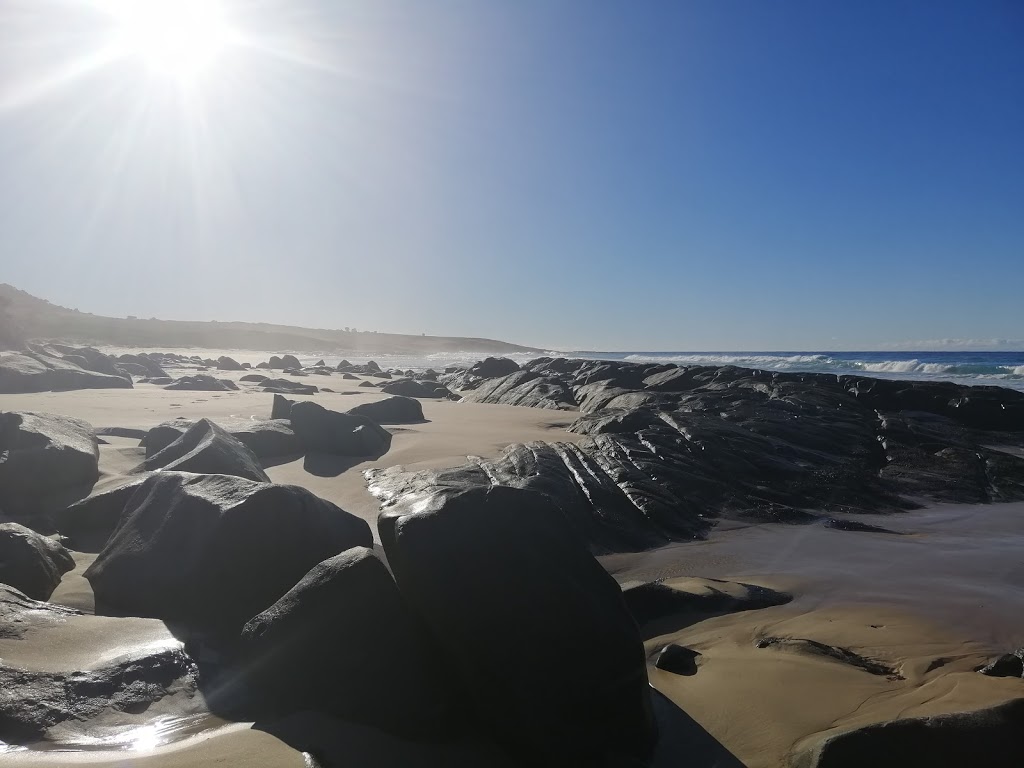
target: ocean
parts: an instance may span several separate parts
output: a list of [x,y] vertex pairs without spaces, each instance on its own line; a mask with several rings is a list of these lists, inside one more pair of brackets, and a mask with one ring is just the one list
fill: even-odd
[[[881,378],[945,381],[971,385],[996,385],[1024,391],[1024,351],[972,352],[929,351],[909,352],[878,351],[874,352],[787,351],[769,352],[696,352],[674,351],[574,352],[548,351],[545,355],[638,362],[671,363],[682,365],[728,365],[782,371],[802,371],[839,374],[858,374]],[[427,355],[352,355],[295,353],[302,363],[308,365],[322,359],[333,367],[343,358],[360,365],[372,359],[384,368],[423,370],[429,368],[441,371],[450,366],[468,366],[485,356],[481,353],[465,352],[447,352]],[[226,354],[241,362],[255,363],[268,359],[270,353],[235,350],[172,350],[211,358]],[[537,353],[504,355],[520,363],[537,358]],[[120,348],[106,348],[107,352],[139,351]],[[288,350],[278,350],[273,354],[280,354]]]
[[[909,352],[831,352],[825,351],[727,352],[629,351],[625,352],[549,352],[548,355],[639,362],[670,363],[682,365],[728,365],[782,371],[802,371],[839,374],[858,374],[882,378],[948,381],[971,385],[996,385],[1024,391],[1024,352],[937,352],[931,351]],[[419,370],[429,368],[442,371],[446,366],[468,365],[483,357],[478,353],[438,353],[426,356],[377,356],[373,358],[383,367]],[[521,363],[536,358],[536,354],[516,354],[507,356]],[[303,355],[299,358],[306,364],[321,358]],[[369,357],[349,357],[351,363],[364,363]],[[342,358],[328,355],[324,361],[336,363]]]

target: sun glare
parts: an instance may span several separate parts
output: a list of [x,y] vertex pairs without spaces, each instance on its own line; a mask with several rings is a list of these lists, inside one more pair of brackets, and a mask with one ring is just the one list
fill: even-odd
[[120,53],[140,57],[152,72],[185,83],[191,82],[211,65],[225,49],[237,41],[237,35],[226,19],[222,6],[217,0],[110,0],[103,5],[114,19],[116,26],[114,45]]

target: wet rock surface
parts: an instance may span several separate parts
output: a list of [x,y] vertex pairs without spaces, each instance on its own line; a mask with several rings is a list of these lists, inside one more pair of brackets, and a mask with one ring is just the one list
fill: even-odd
[[63,574],[74,568],[74,560],[70,553],[58,542],[17,523],[2,523],[0,527],[0,582],[21,591],[31,598],[42,600],[48,599],[60,581]]
[[13,515],[35,515],[61,508],[71,501],[85,496],[98,477],[98,445],[91,425],[81,420],[65,416],[27,412],[0,412],[0,510]]
[[228,631],[240,629],[251,617],[269,607],[299,581],[307,571],[322,560],[355,546],[372,546],[372,536],[366,523],[300,487],[253,482],[236,477],[161,471],[153,474],[130,496],[118,526],[85,575],[93,587],[98,604],[131,615],[179,620],[192,626]]
[[881,768],[901,768],[912,765],[928,766],[932,768],[962,768],[966,766],[984,766],[988,768],[1016,768],[1024,751],[1024,697],[998,706],[973,712],[903,719],[871,725],[831,735],[811,737],[796,747],[790,761],[791,768],[856,768],[869,765]]
[[377,527],[401,593],[437,641],[447,662],[455,669],[471,707],[497,742],[532,765],[581,766],[645,760],[655,740],[642,641],[617,584],[586,550],[551,500],[540,494],[508,487],[461,489],[412,497],[381,515]]
[[580,443],[515,444],[493,462],[475,459],[456,469],[411,473],[394,470],[376,471],[368,476],[370,488],[386,507],[406,494],[443,488],[500,485],[537,490],[551,496],[596,553],[645,549],[705,535],[717,519],[809,524],[823,519],[839,530],[870,532],[867,526],[837,515],[898,512],[928,501],[983,503],[1024,499],[1024,459],[991,445],[1024,446],[1024,393],[999,388],[723,367],[658,365],[541,357],[504,376],[487,379],[459,370],[440,377],[452,386],[472,384],[465,400],[556,409],[576,408],[581,414],[569,431],[586,436]]
[[130,715],[145,712],[153,703],[173,694],[193,695],[197,689],[197,668],[184,652],[175,647],[142,654],[132,655],[87,670],[71,672],[48,672],[21,669],[0,660],[0,740],[17,744],[39,741],[55,726],[70,721],[81,722],[109,713]]

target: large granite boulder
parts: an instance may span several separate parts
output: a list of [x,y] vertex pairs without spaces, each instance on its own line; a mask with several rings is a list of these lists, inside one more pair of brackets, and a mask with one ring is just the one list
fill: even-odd
[[268,366],[270,369],[281,370],[289,369],[296,370],[303,368],[301,362],[294,356],[290,354],[286,354],[281,356],[271,356]]
[[393,424],[416,423],[424,421],[422,406],[419,401],[412,398],[397,396],[393,396],[382,400],[363,404],[350,408],[347,414],[365,417],[378,424]]
[[1019,768],[1024,750],[1024,698],[1017,698],[1000,705],[976,711],[900,719],[866,726],[841,732],[809,737],[798,744],[789,762],[792,768],[860,768],[868,765],[879,768],[904,768],[908,766],[927,766],[931,768],[963,768],[967,766],[983,766],[987,768]]
[[292,427],[306,452],[351,456],[381,456],[390,448],[391,434],[365,416],[341,413],[327,409],[311,401],[292,403],[289,416]]
[[29,352],[1,352],[0,357],[0,393],[17,393],[112,388],[127,389],[133,386],[130,376],[112,375],[84,369],[80,366],[60,358]]
[[171,384],[164,387],[164,389],[169,390],[208,391],[235,391],[239,389],[236,383],[228,379],[218,379],[212,376],[201,374],[196,374],[182,377],[176,380]]
[[228,356],[222,356],[217,359],[217,370],[238,371],[244,370],[242,365],[232,358]]
[[98,604],[134,615],[182,621],[192,626],[237,632],[245,622],[277,601],[314,565],[353,546],[372,546],[372,536],[366,522],[297,486],[260,483],[226,475],[203,475],[161,471],[148,478],[128,500],[117,529],[85,574],[92,585]]
[[521,369],[517,363],[507,358],[493,357],[489,357],[476,363],[468,369],[469,373],[482,379],[488,379],[506,376]]
[[[301,453],[301,446],[286,416],[267,420],[257,419],[231,418],[218,420],[216,424],[246,446],[259,459],[283,457]],[[198,422],[192,419],[181,418],[165,422],[149,430],[143,438],[141,444],[146,450],[147,458],[162,450],[183,435]]]
[[260,386],[264,392],[281,394],[298,394],[305,395],[316,394],[319,390],[316,385],[303,384],[284,379],[268,379],[259,383]]
[[448,397],[450,393],[444,386],[429,382],[425,383],[409,379],[399,379],[390,382],[380,387],[381,391],[388,394],[406,397],[435,399]]
[[12,515],[39,514],[49,512],[85,495],[98,478],[98,445],[91,425],[78,419],[52,414],[25,412],[0,412],[0,509]]
[[[116,365],[119,370],[123,370],[126,365],[136,366],[145,371],[145,376],[155,378],[159,378],[168,377],[168,375],[158,360],[146,354],[133,355],[131,354],[122,354],[117,359]],[[178,361],[170,360],[169,363],[174,364]]]
[[578,766],[642,764],[655,740],[643,644],[617,584],[587,551],[557,506],[541,494],[501,486],[410,495],[381,514],[377,528],[402,594],[425,621],[459,675],[474,711],[497,741],[529,765]]
[[119,523],[123,512],[130,498],[148,478],[150,473],[123,477],[114,482],[95,488],[90,495],[51,515],[50,520],[56,529],[74,550],[93,552],[101,550]]
[[421,627],[414,619],[384,564],[368,548],[356,547],[319,563],[276,603],[246,623],[242,637],[249,676],[257,689],[284,711],[315,709],[405,735],[435,738],[443,726],[450,699],[437,659],[432,657]]
[[16,523],[1,523],[0,528],[0,582],[20,590],[33,599],[47,600],[60,581],[63,574],[74,568],[75,563],[71,555],[59,542],[41,535],[30,529]]
[[260,482],[271,482],[254,453],[241,442],[216,424],[207,419],[201,419],[167,446],[146,458],[136,471],[174,470],[186,472],[230,475]]

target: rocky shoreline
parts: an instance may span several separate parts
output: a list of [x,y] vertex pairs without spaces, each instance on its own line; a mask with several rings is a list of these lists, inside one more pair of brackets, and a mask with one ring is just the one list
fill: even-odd
[[[652,670],[686,679],[701,670],[701,652],[659,639],[679,619],[787,609],[793,595],[753,583],[656,579],[622,589],[594,556],[638,552],[705,538],[718,522],[820,524],[852,536],[895,533],[857,515],[902,512],[936,502],[981,504],[1024,500],[1024,393],[993,388],[717,367],[653,365],[545,358],[522,365],[492,357],[462,371],[384,371],[374,364],[307,367],[283,355],[256,367],[282,371],[273,380],[234,362],[156,353],[111,358],[94,349],[51,345],[0,355],[0,393],[113,388],[267,398],[262,418],[182,417],[145,428],[95,427],[79,418],[23,409],[0,415],[0,548],[0,679],[0,741],[29,747],[58,739],[69,722],[117,729],[149,723],[157,713],[252,722],[326,766],[342,759],[346,746],[325,735],[358,724],[443,765],[445,754],[474,765],[630,766],[678,764],[691,748],[705,765],[740,764],[699,729],[680,744],[683,712],[648,687]],[[272,482],[272,467],[300,458],[312,469],[382,461],[408,428],[425,422],[424,403],[529,407],[568,418],[567,439],[513,443],[497,458],[471,457],[461,466],[416,469],[392,463],[363,470],[367,488],[381,503],[375,526],[300,486]],[[1020,747],[1020,700],[1004,699],[979,711],[872,724],[793,748],[789,765],[904,764],[915,755],[930,755],[931,765],[961,765],[965,754],[993,766],[1010,766]],[[804,655],[906,684],[899,666],[819,640],[764,634],[756,640],[763,653]],[[34,651],[119,630],[153,639],[68,668],[38,659]],[[46,601],[76,567],[91,587],[97,616]],[[138,457],[116,482],[101,482],[101,444],[122,440],[119,458]],[[1021,656],[1009,648],[978,671],[1011,677]],[[341,410],[325,407],[350,396],[307,381],[355,383],[358,405]]]

